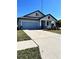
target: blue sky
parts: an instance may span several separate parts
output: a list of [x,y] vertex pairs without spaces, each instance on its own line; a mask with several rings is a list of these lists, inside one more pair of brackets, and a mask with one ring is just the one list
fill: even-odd
[[[43,13],[46,14],[52,14],[55,18],[60,19],[61,19],[61,0],[17,0],[17,17],[19,17],[32,12],[37,10],[41,10],[40,11],[42,10]],[[43,1],[42,9],[41,7],[41,1]]]

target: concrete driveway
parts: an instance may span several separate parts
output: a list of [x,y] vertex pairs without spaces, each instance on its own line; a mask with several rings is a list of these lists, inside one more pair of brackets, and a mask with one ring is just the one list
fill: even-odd
[[61,59],[60,56],[60,51],[61,53],[60,48],[61,48],[60,45],[61,41],[60,43],[60,34],[58,34],[46,31],[40,30],[24,30],[24,32],[28,34],[32,39],[34,41],[39,45],[41,55],[42,59]]

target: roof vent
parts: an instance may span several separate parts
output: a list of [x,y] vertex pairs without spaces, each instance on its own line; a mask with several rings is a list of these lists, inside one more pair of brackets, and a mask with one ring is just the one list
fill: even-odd
[[48,19],[50,19],[50,16],[48,16]]
[[38,12],[37,14],[36,12],[36,16],[39,16]]

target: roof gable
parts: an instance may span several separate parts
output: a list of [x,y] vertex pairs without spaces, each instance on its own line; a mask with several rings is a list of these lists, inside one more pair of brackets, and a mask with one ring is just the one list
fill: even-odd
[[33,12],[23,16],[24,17],[28,17],[26,16],[31,17],[43,17],[45,15],[43,13],[38,10]]
[[57,20],[55,17],[50,14],[47,15],[41,18],[41,20],[52,20],[56,22]]

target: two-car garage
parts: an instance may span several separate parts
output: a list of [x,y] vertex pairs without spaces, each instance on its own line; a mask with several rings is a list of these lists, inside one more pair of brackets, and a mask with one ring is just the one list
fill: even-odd
[[21,23],[20,22],[22,29],[37,29],[41,28],[40,23],[40,21],[38,20],[22,20],[20,21]]

